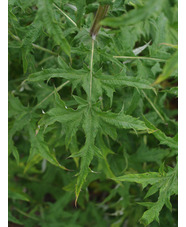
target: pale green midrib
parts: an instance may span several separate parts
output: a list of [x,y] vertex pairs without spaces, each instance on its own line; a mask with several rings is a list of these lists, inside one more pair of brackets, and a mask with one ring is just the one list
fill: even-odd
[[138,59],[147,60],[162,61],[167,61],[164,59],[154,58],[148,57],[136,56],[138,57],[130,56],[113,56],[113,58],[128,59]]
[[162,121],[166,121],[165,120],[164,118],[155,106],[152,102],[148,97],[144,91],[142,89],[142,92],[145,97],[150,104],[158,115],[161,119]]
[[94,39],[92,39],[92,45],[91,52],[90,67],[90,83],[89,98],[89,104],[91,108],[91,104],[92,100],[91,101],[92,97],[92,84],[93,70],[93,64],[94,50]]
[[[36,44],[32,43],[32,46],[36,49],[44,51],[53,55],[58,56],[58,54],[46,48],[40,46]],[[18,42],[22,43],[22,41],[19,37],[15,35],[10,32],[9,33],[13,39],[18,41]]]
[[66,17],[71,23],[77,27],[77,25],[67,14],[63,11],[54,3],[52,4]]
[[70,81],[69,80],[67,81],[66,82],[62,84],[53,91],[47,96],[39,103],[32,109],[32,113],[35,109],[39,108],[37,107],[39,106],[44,102],[51,96],[56,92],[57,92],[62,89],[65,85],[67,85]]

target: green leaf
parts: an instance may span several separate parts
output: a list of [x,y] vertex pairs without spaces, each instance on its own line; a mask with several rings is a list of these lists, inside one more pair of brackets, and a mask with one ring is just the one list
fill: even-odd
[[102,133],[107,136],[108,135],[114,140],[118,139],[117,138],[117,134],[116,127],[113,125],[106,123],[108,122],[103,121],[99,121],[100,126],[102,130]]
[[107,85],[114,86],[112,87],[121,86],[128,86],[137,88],[142,89],[153,89],[152,85],[151,87],[151,82],[145,79],[142,79],[138,77],[132,77],[123,75],[119,74],[121,75],[114,76],[106,75],[102,75],[100,78],[101,82]]
[[143,20],[147,19],[154,14],[159,12],[161,10],[162,4],[165,1],[159,0],[154,1],[152,0],[148,0],[144,6],[130,11],[127,13],[119,17],[117,17],[107,18],[102,21],[101,24],[104,25],[112,27],[116,27],[132,25],[138,23]]
[[168,90],[164,90],[161,92],[165,92],[176,96],[177,98],[178,96],[178,87],[173,87]]
[[67,55],[70,56],[70,46],[68,42],[65,38],[62,30],[60,24],[56,21],[53,6],[53,0],[48,0],[42,1],[44,0],[39,0],[38,3],[39,10],[39,14],[41,14],[43,24],[47,30],[47,31],[49,34],[54,40],[57,45],[60,45],[61,49],[64,50]]
[[29,200],[28,196],[24,193],[22,193],[14,191],[9,190],[8,193],[8,198],[15,199],[13,200],[18,200],[29,201]]
[[137,183],[142,184],[143,188],[144,188],[149,184],[154,184],[160,181],[161,177],[161,174],[156,172],[147,172],[149,173],[137,174],[129,174],[114,178],[112,179],[120,181],[133,182]]
[[36,19],[32,24],[28,26],[28,33],[27,31],[26,35],[22,41],[22,45],[21,50],[22,48],[22,53],[23,67],[24,73],[26,73],[28,65],[28,56],[30,52],[32,49],[32,45],[39,36],[41,32],[41,21]]
[[132,114],[137,107],[139,103],[140,97],[140,96],[137,90],[135,90],[133,94],[132,99],[130,105],[126,111],[127,116],[128,115]]
[[81,28],[82,20],[85,10],[86,6],[86,2],[85,0],[81,0],[77,1],[75,0],[73,1],[77,8],[76,16],[76,20],[79,28],[80,26]]
[[124,64],[121,63],[118,59],[113,57],[113,54],[107,53],[107,51],[103,49],[96,49],[95,51],[95,55],[97,53],[98,55],[107,60],[111,62],[120,67],[120,69],[124,70],[123,69],[125,68]]
[[36,73],[30,74],[27,80],[32,82],[36,82],[41,81],[48,80],[52,78],[62,78],[70,80],[73,84],[73,82],[77,84],[78,83],[80,83],[83,78],[83,77],[87,75],[87,72],[84,70],[76,70],[69,68],[67,69],[46,69],[42,71]]
[[143,188],[147,186],[148,184],[152,185],[146,196],[147,197],[153,194],[159,190],[159,194],[158,201],[152,204],[153,203],[150,204],[149,209],[145,212],[140,220],[140,222],[146,225],[150,224],[153,220],[155,220],[159,222],[159,214],[164,205],[171,204],[170,203],[170,199],[171,195],[177,194],[177,167],[173,168],[175,169],[170,169],[168,172],[163,175],[159,173],[155,172],[151,172],[139,174],[129,174],[122,176],[113,178],[113,180],[131,182],[142,184]]
[[79,105],[85,106],[88,105],[88,104],[87,100],[81,98],[81,97],[73,95],[73,97]]
[[99,147],[101,151],[103,158],[101,159],[99,159],[99,163],[100,163],[98,168],[100,168],[103,172],[104,170],[104,172],[107,177],[107,178],[111,178],[115,177],[114,173],[112,171],[108,162],[107,157],[109,154],[113,154],[115,153],[111,151],[105,144],[103,140],[102,135],[99,135],[97,139]]
[[75,203],[77,203],[78,198],[83,185],[86,179],[89,172],[89,166],[92,160],[94,155],[94,151],[93,147],[89,145],[85,145],[79,152],[84,154],[81,158],[80,171],[78,176],[76,185],[75,190],[76,199]]
[[99,126],[98,122],[95,116],[92,112],[91,109],[88,108],[84,113],[84,117],[83,128],[85,133],[86,139],[84,147],[80,150],[81,155],[82,157],[81,159],[80,172],[78,176],[77,181],[75,192],[76,196],[76,203],[79,196],[79,194],[84,183],[88,174],[89,170],[89,166],[97,149],[94,144],[95,137],[96,137]]
[[15,146],[13,141],[12,138],[9,137],[8,140],[8,152],[10,156],[11,152],[16,160],[18,166],[19,164],[19,160],[20,162],[19,157],[19,153],[16,147]]
[[170,198],[172,195],[176,195],[178,193],[177,184],[178,179],[177,172],[177,167],[175,167],[175,168],[171,170],[163,177],[161,181],[156,184],[158,185],[153,185],[152,187],[154,186],[153,192],[150,194],[154,194],[160,187],[158,201],[156,202],[145,212],[140,220],[140,222],[146,225],[150,224],[153,220],[155,220],[159,222],[159,214],[164,205],[165,205],[170,209],[171,209]]
[[19,98],[14,96],[11,94],[9,94],[8,101],[8,108],[9,108],[8,112],[8,116],[9,118],[20,115],[21,113],[26,111],[27,109],[27,108],[23,106],[23,105],[19,99]]
[[23,225],[23,223],[18,220],[18,219],[13,216],[10,210],[8,210],[8,221],[12,222],[19,225]]
[[[68,108],[65,104],[61,99],[58,93],[56,91],[55,96],[55,107],[48,111],[44,117],[40,120],[39,125],[42,126],[48,126],[56,122],[57,122],[61,123],[65,130],[65,142],[66,148],[68,148],[72,140],[72,139],[76,134],[82,122],[83,114],[84,114],[83,110],[85,109],[79,107],[77,110],[73,110],[72,108]],[[71,156],[71,157],[75,157],[73,153]],[[78,97],[79,99],[77,100],[83,100]],[[85,105],[81,106],[84,107],[85,107]]]
[[137,151],[137,152],[129,156],[129,162],[134,162],[134,163],[138,162],[142,163],[145,162],[158,162],[156,163],[161,164],[162,160],[166,157],[167,157],[170,152],[169,149],[154,148],[150,148],[142,144]]
[[30,117],[31,119],[31,115],[29,112],[29,108],[27,108],[24,106],[22,104],[19,99],[15,97],[12,95],[10,95],[9,98],[9,117],[13,117],[15,118],[13,122],[13,123],[9,129],[8,136],[8,146],[9,156],[12,152],[14,156],[18,166],[19,164],[19,154],[18,150],[14,144],[13,137],[14,136],[16,132],[20,131],[28,124]]
[[61,56],[58,56],[58,63],[61,68],[67,70],[69,69],[69,66]]
[[[34,129],[34,125],[33,125],[29,127],[30,140],[31,144],[30,154],[27,165],[25,169],[26,172],[30,166],[36,163],[42,159],[38,158],[41,156],[42,158],[47,160],[48,161],[52,164],[66,170],[68,170],[58,162],[55,156],[49,149],[46,142],[44,141],[43,132],[41,128],[38,132]],[[35,160],[35,162],[32,161]]]
[[49,110],[40,122],[39,121],[40,126],[46,125],[50,125],[57,121],[58,122],[59,122],[62,124],[68,123],[68,125],[74,122],[74,123],[78,121],[80,125],[82,115],[83,115],[82,109],[73,110],[72,108],[68,108],[65,104],[61,99],[58,93],[54,94],[56,95],[55,100],[56,100],[55,107]]
[[177,69],[178,67],[178,51],[177,51],[170,57],[172,58],[168,59],[163,69],[163,71],[161,75],[156,79],[155,84],[158,84],[169,78]]
[[104,4],[112,5],[113,3],[113,1],[111,0],[98,0],[101,5],[106,5]]
[[110,108],[112,106],[113,98],[113,94],[115,91],[115,89],[114,89],[110,86],[103,83],[101,86],[103,90],[104,90],[106,94],[110,99]]
[[128,115],[126,115],[122,113],[116,114],[117,113],[107,112],[101,112],[96,111],[96,112],[100,117],[103,121],[117,127],[118,128],[130,129],[139,130],[146,130],[149,128],[145,126],[145,123],[139,120],[138,119]]
[[160,144],[163,144],[168,146],[169,147],[174,149],[178,149],[178,143],[176,139],[169,137],[168,137],[159,129],[158,129],[143,116],[145,124],[146,124],[146,126],[154,131],[153,134],[160,142]]

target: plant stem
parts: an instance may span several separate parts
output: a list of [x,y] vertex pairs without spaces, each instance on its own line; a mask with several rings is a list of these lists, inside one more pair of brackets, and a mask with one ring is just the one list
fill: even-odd
[[166,121],[165,120],[164,118],[154,105],[150,99],[148,97],[144,91],[142,89],[142,92],[145,97],[150,104],[156,112],[158,115],[162,120],[162,121]]
[[77,25],[65,12],[60,9],[57,5],[53,3],[53,4],[64,16],[68,19],[69,19],[70,22],[77,27]]
[[36,49],[44,51],[53,55],[58,56],[58,54],[50,50],[35,44],[32,44],[32,46]]
[[[36,49],[38,49],[44,51],[53,55],[58,56],[58,54],[50,50],[40,46],[33,43],[32,42],[32,46]],[[17,40],[18,42],[22,42],[20,38],[17,36],[11,33],[9,33],[13,39]]]
[[90,34],[93,39],[95,39],[96,36],[99,31],[100,27],[101,27],[100,22],[106,15],[109,7],[109,5],[100,5],[96,13],[96,14],[93,25],[92,26],[90,30]]
[[167,61],[164,59],[152,58],[148,57],[144,57],[138,56],[139,57],[129,56],[113,56],[113,58],[129,59],[142,59],[147,60],[162,61]]
[[17,36],[10,32],[9,33],[13,39],[17,40],[17,41],[21,42],[21,39]]
[[96,36],[101,26],[99,23],[105,16],[108,10],[109,6],[110,5],[103,5],[105,6],[100,5],[96,13],[96,15],[92,26],[90,30],[90,33],[92,40],[91,56],[90,63],[90,82],[89,99],[89,104],[91,108],[92,87],[92,83],[93,71],[93,64],[94,48],[94,42],[96,38]]
[[53,91],[47,96],[39,103],[34,107],[32,111],[36,109],[38,109],[36,108],[44,102],[57,91],[57,92],[62,89],[65,85],[67,85],[70,81],[69,80],[67,81],[66,82],[62,84]]
[[54,58],[54,56],[50,56],[46,58],[45,58],[42,60],[37,64],[38,66],[43,64],[45,62],[53,58]]
[[92,81],[93,67],[93,62],[94,48],[94,41],[96,40],[92,39],[92,46],[91,53],[90,68],[90,88],[89,99],[89,103],[91,107],[91,102],[92,88]]

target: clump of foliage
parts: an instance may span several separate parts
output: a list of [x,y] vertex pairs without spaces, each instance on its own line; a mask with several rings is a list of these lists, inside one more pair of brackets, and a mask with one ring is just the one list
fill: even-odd
[[98,0],[63,0],[9,0],[9,220],[10,226],[41,226],[46,227],[109,226],[113,227],[126,226],[177,226],[177,90],[177,4],[177,0]]

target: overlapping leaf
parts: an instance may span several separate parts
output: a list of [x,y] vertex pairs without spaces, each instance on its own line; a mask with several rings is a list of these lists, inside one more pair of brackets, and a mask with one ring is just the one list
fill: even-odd
[[57,45],[60,45],[61,49],[65,51],[66,54],[70,56],[70,46],[68,42],[65,38],[61,27],[55,18],[53,6],[53,0],[48,0],[42,1],[44,0],[39,0],[38,3],[39,10],[39,14],[41,14],[43,24],[49,34],[54,40]]
[[178,143],[177,138],[174,138],[168,137],[159,129],[158,129],[144,117],[144,120],[147,127],[153,130],[154,130],[153,134],[160,142],[160,144],[164,144],[171,148],[176,149],[178,148]]
[[42,28],[40,20],[36,20],[29,26],[28,31],[25,37],[22,42],[22,53],[23,67],[24,73],[26,73],[28,65],[28,54],[29,56],[31,49],[32,51],[32,45],[39,36],[41,32],[41,26]]
[[[165,205],[170,209],[171,209],[171,205],[170,200],[171,195],[175,195],[178,193],[177,186],[177,166],[173,169],[169,168],[169,170],[167,173],[163,172],[157,173],[159,172],[151,172],[139,174],[130,174],[114,178],[114,180],[121,181],[131,182],[135,182],[141,184],[142,184],[143,188],[145,188],[148,184],[152,185],[148,191],[146,195],[146,198],[154,194],[159,190],[159,194],[158,201],[153,203],[149,204],[149,209],[145,212],[140,220],[145,226],[149,224],[154,220],[158,221],[159,223],[159,214],[164,205]],[[144,205],[146,204],[145,202]]]
[[101,24],[113,27],[125,26],[138,23],[139,22],[150,17],[153,14],[157,12],[161,9],[163,1],[159,0],[158,1],[148,0],[150,1],[146,1],[145,5],[142,7],[140,7],[137,9],[132,10],[128,13],[120,17],[107,18],[102,21]]
[[122,113],[116,114],[117,113],[107,112],[102,112],[98,111],[97,113],[103,121],[118,128],[130,129],[139,130],[148,130],[148,127],[145,126],[144,122],[141,121],[129,115],[126,115]]

